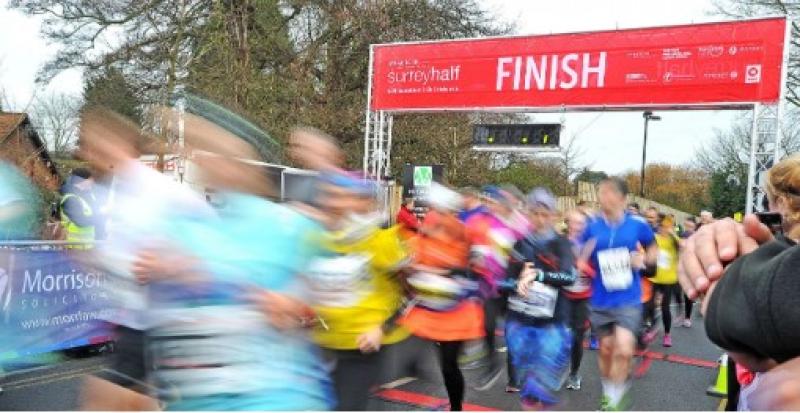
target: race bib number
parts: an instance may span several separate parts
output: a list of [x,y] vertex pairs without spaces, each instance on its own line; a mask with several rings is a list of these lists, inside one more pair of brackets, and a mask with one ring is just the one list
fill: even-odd
[[369,267],[370,257],[363,255],[347,255],[334,257],[318,258],[312,261],[306,271],[311,281],[311,288],[315,301],[318,305],[330,307],[349,307],[358,303],[361,298],[370,292]]
[[659,251],[659,254],[657,263],[658,267],[663,269],[667,269],[671,268],[672,257],[671,256],[668,251]]
[[552,318],[554,315],[558,294],[558,290],[555,288],[536,281],[532,281],[527,297],[514,296],[509,299],[509,308],[514,311],[536,318]]
[[600,269],[601,281],[608,292],[624,290],[629,288],[633,281],[633,272],[631,268],[631,260],[630,251],[626,248],[616,248],[598,252],[598,261]]

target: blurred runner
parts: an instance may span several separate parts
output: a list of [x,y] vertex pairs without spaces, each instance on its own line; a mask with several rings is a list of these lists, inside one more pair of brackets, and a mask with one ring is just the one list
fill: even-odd
[[521,402],[526,409],[540,410],[555,405],[558,401],[554,394],[560,386],[565,371],[569,364],[572,338],[569,326],[570,306],[561,287],[573,284],[576,278],[574,253],[570,241],[555,232],[556,206],[555,198],[545,189],[537,188],[528,196],[528,206],[531,221],[535,230],[515,245],[508,272],[513,291],[509,298],[509,311],[505,327],[509,356],[514,367],[516,383],[521,389]]
[[[582,382],[579,372],[583,354],[583,343],[589,324],[589,299],[591,295],[591,278],[595,273],[589,266],[579,268],[574,285],[564,287],[564,293],[570,305],[570,320],[569,324],[573,335],[571,350],[570,374],[565,387],[571,390],[580,390]],[[567,236],[572,245],[573,252],[577,258],[583,249],[582,237],[587,225],[587,217],[578,210],[574,210],[567,213],[567,225],[568,229]]]
[[147,274],[134,272],[135,261],[141,251],[155,247],[168,235],[165,230],[168,217],[177,211],[205,215],[212,213],[203,200],[190,190],[138,161],[140,147],[149,143],[138,126],[120,115],[105,109],[90,109],[81,116],[79,156],[90,164],[96,174],[102,176],[115,175],[115,205],[111,210],[107,228],[108,240],[93,249],[94,264],[113,278],[107,293],[114,297],[120,308],[116,315],[107,321],[116,325],[115,344],[112,366],[99,377],[88,378],[82,394],[83,410],[152,410],[158,407],[155,400],[148,396],[145,331],[148,327]]
[[[39,231],[37,225],[41,200],[33,183],[14,166],[0,159],[0,241],[16,241],[34,239]],[[6,291],[1,287],[0,291]]]
[[[511,201],[498,187],[488,186],[483,189],[483,196],[489,210],[488,212],[478,212],[468,218],[465,223],[467,228],[467,237],[471,245],[470,260],[471,269],[481,277],[481,286],[484,302],[486,341],[488,364],[486,371],[477,381],[475,388],[482,391],[492,387],[502,374],[502,365],[497,354],[496,338],[497,320],[506,312],[507,296],[498,290],[498,283],[505,279],[509,255],[514,245],[522,235],[513,228],[511,222],[513,210]],[[507,363],[508,384],[511,389],[516,381],[512,365]]]
[[463,198],[463,209],[459,212],[458,216],[461,221],[466,223],[473,215],[490,212],[484,204],[480,192],[473,188],[466,187],[462,189],[460,192]]
[[341,173],[325,175],[321,191],[320,204],[329,216],[327,232],[322,237],[323,251],[311,263],[307,271],[312,289],[315,308],[321,320],[314,332],[314,339],[323,348],[330,363],[338,402],[337,410],[366,410],[370,392],[378,383],[385,347],[405,339],[409,334],[407,330],[395,326],[401,310],[402,290],[397,273],[408,264],[408,256],[400,240],[397,227],[381,230],[382,215],[375,210],[376,186],[371,182]]
[[202,169],[205,183],[225,200],[218,217],[184,217],[170,223],[172,248],[147,251],[139,256],[138,271],[152,276],[153,324],[149,332],[154,366],[154,381],[169,410],[326,410],[334,406],[332,387],[319,350],[312,342],[307,328],[315,322],[314,312],[304,302],[310,301],[308,283],[302,277],[302,270],[317,252],[312,243],[320,225],[293,211],[264,199],[274,192],[260,169],[248,162],[261,159],[251,146],[201,118],[186,114],[186,141],[195,148],[194,163]]
[[671,303],[673,297],[679,302],[682,292],[678,284],[677,271],[679,247],[679,241],[674,233],[673,223],[672,219],[661,213],[659,217],[660,225],[659,230],[656,236],[659,251],[658,264],[658,268],[655,276],[652,280],[654,287],[654,292],[656,296],[660,298],[662,321],[664,328],[663,347],[672,347],[672,339],[670,334],[672,325]]
[[[650,227],[644,220],[626,213],[625,209],[628,190],[624,181],[611,177],[599,183],[598,198],[601,208],[601,215],[590,223],[582,239],[585,243],[583,256],[590,256],[592,265],[599,270],[593,281],[590,317],[592,328],[600,338],[599,366],[603,390],[601,401],[601,410],[623,410],[629,406],[630,370],[636,344],[636,333],[640,327],[642,315],[641,304],[642,292],[640,282],[641,274],[650,275],[655,273],[658,250],[654,235]],[[638,251],[639,245],[645,246],[645,254]]]
[[[34,185],[12,165],[0,160],[0,241],[21,241],[35,238],[38,231],[37,225],[40,200]],[[15,351],[26,343],[17,342],[16,338],[20,338],[18,332],[5,328],[0,330],[0,355]],[[10,279],[4,270],[0,270],[0,302],[7,303],[7,295],[12,291],[9,287]],[[5,374],[0,366],[0,381]],[[6,320],[8,326],[13,325]],[[4,390],[0,386],[0,394]]]
[[410,269],[411,274],[407,281],[413,293],[409,308],[399,322],[413,334],[423,339],[435,342],[439,350],[441,371],[450,402],[450,411],[461,411],[464,397],[464,378],[459,368],[458,357],[465,341],[480,338],[484,336],[483,311],[478,293],[477,281],[470,278],[467,271],[469,248],[464,227],[455,214],[461,208],[462,200],[459,194],[439,184],[433,184],[427,201],[432,209],[427,213],[419,235],[410,241],[413,263]]

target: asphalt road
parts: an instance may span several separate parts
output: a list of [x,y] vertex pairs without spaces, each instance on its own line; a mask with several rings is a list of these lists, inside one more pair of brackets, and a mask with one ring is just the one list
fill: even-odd
[[[635,380],[633,390],[633,410],[707,411],[718,409],[721,400],[706,395],[706,389],[716,377],[717,369],[713,366],[721,352],[707,340],[701,326],[702,320],[695,318],[695,327],[688,329],[676,326],[673,330],[674,348],[663,349],[659,340],[648,349],[647,362],[638,369],[643,376]],[[82,376],[100,371],[108,362],[108,357],[102,354],[82,359],[71,359],[48,366],[9,374],[1,381],[4,391],[0,396],[0,410],[75,410],[78,405],[78,395]],[[370,408],[376,410],[447,410],[446,392],[439,378],[438,365],[432,344],[411,339],[392,348],[394,354],[392,370],[382,381],[387,384],[371,399]],[[598,410],[600,389],[595,352],[587,349],[582,366],[583,389],[579,391],[562,390],[559,394],[563,401],[557,410]],[[505,380],[501,380],[494,388],[483,392],[467,389],[465,408],[469,410],[520,410],[518,395],[504,393]],[[477,376],[478,370],[465,371],[468,384]]]

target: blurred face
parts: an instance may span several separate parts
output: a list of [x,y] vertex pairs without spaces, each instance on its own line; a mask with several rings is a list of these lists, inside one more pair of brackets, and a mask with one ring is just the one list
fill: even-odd
[[650,209],[648,209],[645,214],[645,217],[647,221],[653,228],[657,227],[658,223],[658,212],[654,210]]
[[501,217],[507,217],[512,212],[510,208],[499,202],[492,200],[487,202],[488,209],[494,214]]
[[709,212],[703,212],[700,217],[701,223],[705,224],[709,224],[713,222],[713,215]]
[[325,211],[335,220],[339,220],[345,217],[351,210],[353,205],[353,201],[348,191],[338,186],[328,184],[324,184],[322,188],[319,202]]
[[101,176],[109,174],[126,162],[136,158],[136,152],[132,145],[128,144],[122,136],[125,131],[116,130],[110,125],[104,124],[93,117],[84,121],[81,125],[80,134],[76,156],[89,163],[90,167]]
[[694,232],[696,229],[696,223],[692,220],[686,220],[684,223],[684,227],[685,231],[690,232]]
[[557,214],[549,209],[542,207],[534,207],[529,210],[529,217],[532,225],[537,232],[542,232],[553,228],[555,221],[557,218]]
[[586,221],[585,217],[581,214],[577,213],[572,213],[567,217],[567,221],[568,231],[570,236],[576,236],[583,233],[586,227]]
[[628,212],[634,215],[639,215],[639,209],[634,206],[629,206],[628,208]]
[[326,170],[336,168],[341,158],[341,153],[338,147],[329,141],[311,133],[300,131],[292,134],[290,139],[289,156],[297,162],[300,166],[313,170]]
[[625,211],[626,201],[625,195],[618,191],[614,184],[607,183],[601,183],[598,189],[598,201],[604,213],[609,214],[619,213]]
[[659,228],[659,232],[663,234],[669,234],[673,232],[674,230],[673,224],[670,220],[665,220],[660,224]]

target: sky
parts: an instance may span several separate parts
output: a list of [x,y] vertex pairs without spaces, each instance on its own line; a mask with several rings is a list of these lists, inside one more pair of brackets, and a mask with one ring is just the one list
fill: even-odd
[[[479,0],[485,8],[500,18],[516,24],[518,34],[542,34],[665,25],[722,20],[708,13],[712,10],[711,0]],[[82,87],[81,71],[69,70],[57,76],[47,86],[34,84],[36,72],[57,50],[57,45],[49,45],[39,34],[41,20],[5,8],[7,0],[0,0],[0,87],[7,97],[3,107],[24,111],[36,95],[55,93],[80,94]],[[640,168],[642,152],[643,124],[641,112],[607,113],[537,114],[533,116],[536,122],[560,122],[564,116],[565,126],[562,145],[574,135],[585,154],[580,161],[594,169],[616,174]],[[648,162],[665,162],[675,164],[686,164],[694,158],[695,150],[712,139],[715,128],[724,129],[741,113],[728,111],[694,111],[690,112],[658,112],[663,121],[650,123],[648,143]]]

